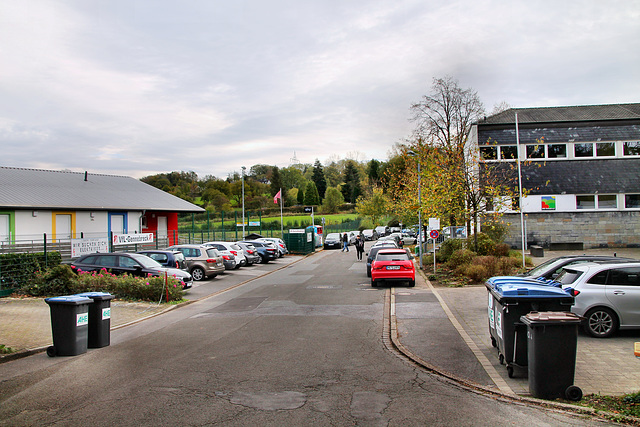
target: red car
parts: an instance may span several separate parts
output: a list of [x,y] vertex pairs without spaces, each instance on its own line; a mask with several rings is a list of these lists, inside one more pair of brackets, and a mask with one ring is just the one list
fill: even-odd
[[378,252],[375,259],[372,264],[371,269],[371,283],[372,287],[376,287],[380,281],[401,281],[408,282],[409,287],[415,287],[415,269],[414,264],[410,255],[405,249],[383,249]]

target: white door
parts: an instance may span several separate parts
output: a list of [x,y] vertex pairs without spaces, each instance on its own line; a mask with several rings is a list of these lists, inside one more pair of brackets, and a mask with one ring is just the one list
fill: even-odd
[[124,215],[112,215],[111,218],[111,231],[115,234],[124,234]]
[[165,216],[158,216],[157,233],[157,239],[166,239],[168,236],[168,232],[167,217]]
[[0,242],[10,242],[10,240],[9,215],[4,214],[0,214]]
[[70,240],[72,236],[71,235],[72,230],[71,229],[71,215],[67,214],[55,214],[56,220],[56,239],[61,240]]

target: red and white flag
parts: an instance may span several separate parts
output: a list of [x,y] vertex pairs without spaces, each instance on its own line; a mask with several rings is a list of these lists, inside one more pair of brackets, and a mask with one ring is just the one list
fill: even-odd
[[275,204],[278,204],[278,199],[281,199],[281,188],[278,193],[274,196],[274,200],[273,198]]

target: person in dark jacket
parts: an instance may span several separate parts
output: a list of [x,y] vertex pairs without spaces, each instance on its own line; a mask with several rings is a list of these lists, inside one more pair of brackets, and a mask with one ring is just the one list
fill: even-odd
[[345,249],[348,253],[349,249],[348,247],[349,243],[349,239],[347,233],[344,233],[343,238],[342,236],[343,246],[342,252],[343,251],[344,253]]
[[357,252],[357,258],[360,262],[362,258],[364,250],[364,239],[362,235],[358,235],[355,243],[355,247]]

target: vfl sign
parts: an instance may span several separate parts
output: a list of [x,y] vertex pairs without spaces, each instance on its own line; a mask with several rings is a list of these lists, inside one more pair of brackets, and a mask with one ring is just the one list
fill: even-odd
[[138,233],[134,234],[113,234],[113,241],[112,243],[114,246],[119,245],[140,244],[143,243],[153,243],[153,233]]

